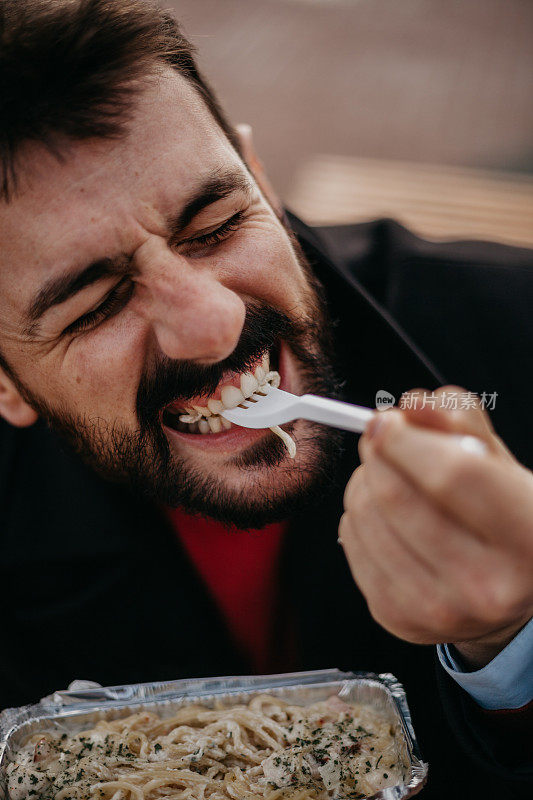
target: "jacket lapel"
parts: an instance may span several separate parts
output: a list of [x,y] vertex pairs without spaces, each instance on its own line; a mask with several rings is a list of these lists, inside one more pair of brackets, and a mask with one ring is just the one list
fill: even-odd
[[[343,511],[343,493],[350,476],[360,463],[357,452],[358,436],[346,433],[344,454],[329,495],[311,509],[300,508],[294,520],[286,543],[284,573],[298,617],[299,647],[304,668],[337,666],[378,671],[398,669],[411,652],[413,647],[400,642],[382,629],[371,618],[364,599],[353,580],[341,547],[337,543],[337,526]],[[329,258],[316,232],[291,215],[290,222],[309,261],[324,287],[330,314],[334,324],[334,341],[346,400],[371,407],[375,407],[375,394],[381,388],[394,395],[397,403],[403,392],[413,388],[435,389],[445,381],[439,372],[395,321],[365,290],[346,266]],[[359,631],[357,635],[346,636],[348,630]]]
[[393,394],[398,400],[402,392],[416,387],[433,389],[445,382],[444,377],[395,320],[365,289],[345,264],[335,261],[329,257],[325,243],[321,240],[316,230],[311,229],[291,214],[290,222],[309,261],[324,287],[331,315],[335,324],[335,342],[339,360],[344,371],[343,378],[347,381],[348,395],[352,401],[374,407],[376,390],[385,389]]

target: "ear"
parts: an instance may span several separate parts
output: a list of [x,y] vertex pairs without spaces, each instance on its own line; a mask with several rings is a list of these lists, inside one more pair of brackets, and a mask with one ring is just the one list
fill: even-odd
[[243,123],[239,123],[236,127],[237,134],[241,145],[242,154],[245,161],[265,197],[274,210],[279,219],[284,219],[285,213],[282,204],[267,176],[263,164],[257,155],[253,142],[252,129],[250,125]]
[[38,418],[38,414],[22,397],[15,384],[5,371],[0,366],[0,415],[8,422],[12,425],[18,427],[27,427],[35,423]]

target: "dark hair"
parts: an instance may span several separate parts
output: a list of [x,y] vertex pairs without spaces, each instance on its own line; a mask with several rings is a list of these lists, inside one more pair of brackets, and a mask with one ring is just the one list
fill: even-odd
[[17,186],[17,156],[23,143],[30,141],[41,142],[59,156],[61,137],[78,140],[95,137],[114,138],[122,135],[130,114],[133,96],[143,78],[165,63],[175,69],[194,86],[234,146],[238,149],[235,133],[227,121],[211,89],[197,68],[194,57],[195,49],[181,32],[177,22],[170,13],[160,9],[153,0],[0,0],[0,197],[8,202]]

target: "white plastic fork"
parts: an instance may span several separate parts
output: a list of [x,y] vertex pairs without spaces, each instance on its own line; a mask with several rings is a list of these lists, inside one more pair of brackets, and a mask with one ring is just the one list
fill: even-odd
[[240,426],[255,429],[260,429],[278,426],[296,419],[300,418],[359,433],[363,432],[367,424],[376,412],[367,408],[310,394],[298,396],[271,386],[261,387],[261,393],[255,393],[236,407],[221,411],[221,415],[229,421]]

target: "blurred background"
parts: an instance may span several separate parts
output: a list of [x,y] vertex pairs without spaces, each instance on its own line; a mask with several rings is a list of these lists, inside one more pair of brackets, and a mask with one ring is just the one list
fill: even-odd
[[485,238],[533,246],[533,0],[161,0],[174,8],[187,36],[199,47],[199,63],[218,93],[232,121],[253,125],[255,145],[278,192],[290,208],[310,223],[329,224],[392,216],[426,238]]

